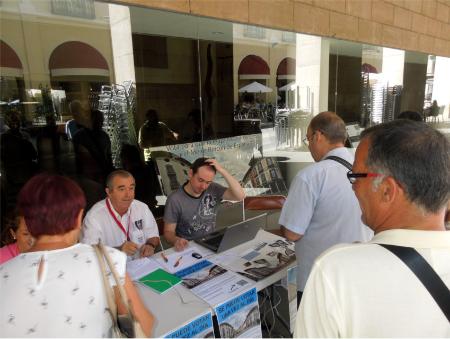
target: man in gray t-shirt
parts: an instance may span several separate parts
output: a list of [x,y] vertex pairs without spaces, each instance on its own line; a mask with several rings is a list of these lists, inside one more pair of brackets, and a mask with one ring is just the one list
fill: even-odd
[[[215,159],[199,158],[193,163],[189,172],[189,180],[181,187],[170,195],[167,200],[165,208],[164,221],[164,235],[167,241],[175,246],[176,250],[182,250],[188,245],[188,240],[196,238],[211,232],[215,229],[216,216],[219,204],[222,199],[239,201],[243,200],[245,195],[243,190],[238,181],[227,172],[224,168],[219,165]],[[224,178],[228,184],[228,188],[222,186],[213,182],[216,172],[219,172]]]

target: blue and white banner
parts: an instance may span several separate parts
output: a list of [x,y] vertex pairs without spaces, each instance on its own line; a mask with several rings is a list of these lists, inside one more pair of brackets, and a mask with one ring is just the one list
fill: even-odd
[[246,292],[217,306],[215,310],[220,330],[221,337],[228,338],[246,337],[247,338],[261,338],[262,336],[258,298],[256,288],[254,288]]
[[210,312],[194,320],[174,331],[163,337],[167,338],[214,338],[214,333],[211,313]]

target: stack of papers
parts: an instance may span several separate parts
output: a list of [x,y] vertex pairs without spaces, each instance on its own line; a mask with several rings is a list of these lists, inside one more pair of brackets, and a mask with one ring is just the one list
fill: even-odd
[[160,266],[154,259],[145,257],[146,258],[141,258],[130,261],[127,262],[127,266],[126,268],[127,272],[132,280],[135,281],[144,276],[154,271],[158,268],[160,268]]

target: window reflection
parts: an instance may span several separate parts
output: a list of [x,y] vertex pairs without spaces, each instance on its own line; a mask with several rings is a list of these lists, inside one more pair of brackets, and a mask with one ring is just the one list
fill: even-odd
[[[184,164],[199,156],[217,156],[243,183],[254,194],[280,191],[287,188],[280,180],[286,172],[283,163],[269,156],[277,156],[277,151],[295,151],[305,157],[310,154],[301,141],[312,116],[324,110],[336,111],[356,131],[371,125],[396,118],[404,111],[415,111],[438,128],[449,121],[450,85],[450,58],[332,39],[162,11],[90,1],[49,1],[1,2],[2,29],[0,33],[0,128],[2,140],[1,174],[3,206],[14,206],[17,191],[31,175],[40,171],[52,171],[72,176],[79,181],[93,202],[103,195],[103,179],[111,167],[129,167],[145,182],[159,185],[151,153],[165,151],[174,159],[183,158]],[[143,198],[153,208],[161,187],[142,193]],[[260,158],[271,159],[270,170],[264,170]],[[176,182],[182,182],[185,174],[183,170]],[[136,150],[142,159],[137,161]]]

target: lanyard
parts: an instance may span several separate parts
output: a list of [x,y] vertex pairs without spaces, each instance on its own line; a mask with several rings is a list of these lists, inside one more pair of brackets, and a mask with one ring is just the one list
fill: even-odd
[[126,237],[127,241],[130,241],[129,233],[131,216],[131,206],[130,209],[130,213],[128,219],[128,227],[126,232],[125,229],[122,224],[117,218],[113,211],[112,210],[109,201],[108,197],[106,200],[106,205],[110,214],[111,215],[118,226],[122,231]]

